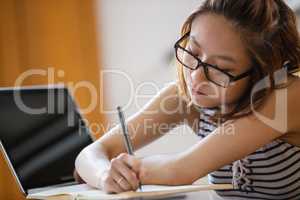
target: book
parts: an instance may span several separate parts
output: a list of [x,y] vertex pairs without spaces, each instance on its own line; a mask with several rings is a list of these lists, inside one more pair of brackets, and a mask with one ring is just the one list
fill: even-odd
[[80,184],[76,185],[51,189],[46,191],[30,194],[26,197],[27,199],[50,200],[98,200],[127,199],[138,198],[142,197],[144,199],[158,199],[172,197],[172,199],[179,196],[183,196],[189,192],[194,192],[208,190],[216,190],[231,189],[234,187],[230,184],[205,184],[172,186],[160,185],[142,185],[142,191],[139,190],[135,191],[129,191],[117,194],[109,194],[105,192],[95,188],[91,187],[86,184]]

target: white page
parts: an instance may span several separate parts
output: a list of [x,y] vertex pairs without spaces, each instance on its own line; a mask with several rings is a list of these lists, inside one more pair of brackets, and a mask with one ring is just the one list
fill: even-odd
[[204,190],[223,189],[232,189],[232,185],[230,184],[209,184],[205,185],[185,185],[177,186],[155,185],[143,185],[142,187],[142,191],[138,190],[135,192],[130,191],[128,192],[117,194],[119,195],[113,194],[104,194],[103,191],[99,190],[91,190],[82,192],[78,192],[76,198],[78,200],[96,200],[101,199],[105,200],[118,199],[124,199],[136,197],[140,197],[142,196],[146,198],[157,199],[153,197],[155,197],[159,198],[164,197],[164,198],[172,196],[172,197],[179,196],[183,196],[184,193]]
[[[82,185],[77,185],[62,187],[57,188],[53,189],[28,195],[27,198],[40,198],[52,196],[64,195],[68,195],[73,196],[73,198],[77,197],[77,196],[85,199],[86,198],[93,198],[110,199],[114,199],[116,198],[116,194],[108,194],[105,192],[91,187],[86,184],[80,184]],[[162,191],[173,188],[179,188],[175,186],[171,186],[151,185],[143,185],[142,188],[142,192]],[[141,192],[140,190],[135,191],[137,192]]]
[[[76,185],[57,188],[41,192],[28,195],[28,198],[35,198],[33,197],[39,198],[52,196],[63,195],[69,195],[77,199],[107,199],[105,200],[114,199],[121,199],[127,196],[126,192],[122,194],[115,195],[117,194],[108,194],[105,192],[89,186],[86,184],[79,184],[81,185]],[[185,190],[190,191],[196,190],[221,189],[231,188],[231,186],[227,184],[221,185],[222,184],[215,185],[211,185],[187,185],[177,186],[155,185],[142,185],[142,191],[138,190],[137,189],[136,194],[140,196],[150,194],[152,193],[169,194],[169,195],[176,192]],[[132,194],[132,191],[128,193]]]
[[[100,200],[98,199],[105,200],[126,199],[127,197],[126,195],[118,194],[120,195],[112,194],[107,194],[100,190],[87,190],[89,191],[79,192],[76,195],[76,199],[79,200]],[[180,188],[186,188],[189,186],[175,186],[155,185],[143,185],[142,187],[142,191],[139,190],[139,189],[135,192],[139,193],[139,196],[142,196],[147,193],[156,192],[170,191],[174,190],[175,191],[179,189]],[[162,198],[171,197],[175,199],[177,197],[183,197],[186,195],[180,194],[167,194],[162,196],[164,197]],[[153,197],[150,199],[154,199]],[[156,198],[159,199],[159,197]]]
[[96,189],[89,186],[86,184],[77,184],[79,185],[75,185],[62,187],[55,188],[44,191],[31,194],[28,195],[28,197],[38,196],[42,197],[43,196],[47,197],[48,196],[60,195],[67,194],[74,194],[81,193],[87,191],[94,190]]

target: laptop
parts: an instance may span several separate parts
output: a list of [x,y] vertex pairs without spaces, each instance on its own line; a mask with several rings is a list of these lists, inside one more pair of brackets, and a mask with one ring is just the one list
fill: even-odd
[[73,177],[75,159],[82,149],[94,141],[83,118],[68,89],[63,86],[40,86],[36,87],[0,88],[0,149],[22,193],[26,195],[54,188],[77,184]]

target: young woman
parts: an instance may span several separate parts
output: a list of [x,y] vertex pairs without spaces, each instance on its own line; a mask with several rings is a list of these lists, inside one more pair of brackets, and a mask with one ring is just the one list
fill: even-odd
[[83,150],[76,159],[76,168],[80,176],[89,184],[108,192],[117,193],[138,188],[139,180],[143,184],[159,184],[176,185],[189,184],[208,174],[210,183],[232,183],[235,189],[215,191],[221,196],[229,196],[233,199],[296,199],[300,197],[300,107],[299,78],[292,74],[299,69],[300,55],[300,42],[294,12],[281,0],[205,0],[198,9],[188,17],[182,28],[182,36],[175,46],[178,63],[178,80],[162,90],[140,111],[128,119],[128,127],[135,151],[140,148],[161,137],[177,125],[186,122],[199,136],[199,142],[185,151],[174,155],[158,155],[140,158],[126,154],[120,127],[116,126],[98,140]]

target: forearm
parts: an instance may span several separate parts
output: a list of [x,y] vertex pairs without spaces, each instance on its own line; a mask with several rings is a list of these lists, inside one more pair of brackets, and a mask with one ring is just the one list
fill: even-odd
[[185,170],[184,166],[177,166],[182,163],[178,161],[179,156],[176,154],[165,154],[163,155],[156,155],[142,158],[142,162],[141,171],[140,177],[143,184],[147,184],[176,185],[190,184],[191,180],[187,179],[184,175],[184,170]]
[[[75,164],[76,169],[81,178],[88,184],[91,186],[101,189],[101,183],[100,185],[101,175],[109,168],[110,162],[106,154],[104,149],[101,145],[97,144],[97,147],[94,143],[92,146],[89,146],[82,150],[76,159]],[[93,148],[98,148],[96,149]]]

